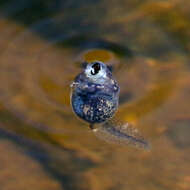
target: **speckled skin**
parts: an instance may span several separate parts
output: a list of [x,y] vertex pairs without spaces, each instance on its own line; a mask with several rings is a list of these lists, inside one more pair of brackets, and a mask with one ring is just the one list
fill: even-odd
[[[119,87],[117,83],[113,78],[111,72],[106,65],[101,62],[97,62],[101,64],[102,69],[105,74],[103,77],[96,77],[96,79],[92,79],[93,75],[92,76],[92,77],[84,71],[77,76],[71,86],[72,86],[71,102],[74,112],[82,119],[86,121],[91,124],[100,123],[105,121],[112,117],[117,109],[118,105],[119,95]],[[87,67],[90,68],[93,63],[90,63],[90,66]]]

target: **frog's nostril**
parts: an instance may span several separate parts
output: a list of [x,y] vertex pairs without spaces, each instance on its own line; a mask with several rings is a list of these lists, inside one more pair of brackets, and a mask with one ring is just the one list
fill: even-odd
[[94,75],[95,75],[100,71],[101,67],[100,68],[100,63],[97,62],[92,65],[93,70],[91,70],[91,74]]

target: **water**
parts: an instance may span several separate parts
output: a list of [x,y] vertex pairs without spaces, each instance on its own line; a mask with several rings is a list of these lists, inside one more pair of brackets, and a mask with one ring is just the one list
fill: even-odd
[[[114,1],[76,1],[25,1],[0,1],[0,51],[0,144],[2,169],[0,175],[1,190],[14,189],[22,190],[29,189],[68,189],[97,189],[101,190],[110,189],[124,190],[129,189],[161,189],[185,190],[190,188],[189,156],[190,152],[189,128],[190,122],[190,100],[189,33],[190,26],[189,17],[190,4],[185,1],[135,1],[131,2],[126,0]],[[89,130],[88,125],[75,117],[70,106],[70,84],[73,79],[82,69],[81,61],[97,59],[113,66],[114,75],[121,87],[120,104],[116,117],[123,121],[132,123],[153,146],[150,152],[145,151],[126,146],[112,145],[100,140]]]

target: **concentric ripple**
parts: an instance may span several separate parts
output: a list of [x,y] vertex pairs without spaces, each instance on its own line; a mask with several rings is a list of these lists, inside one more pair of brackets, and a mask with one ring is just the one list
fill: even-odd
[[[143,21],[146,26],[152,30],[153,36],[159,33],[160,42],[158,50],[162,46],[167,49],[168,56],[159,60],[140,55],[140,53],[119,42],[119,37],[117,42],[110,40],[115,37],[109,35],[100,37],[97,27],[97,36],[87,35],[73,32],[69,29],[65,34],[65,25],[61,26],[66,20],[59,14],[52,13],[39,19],[33,19],[30,23],[26,23],[25,20],[19,20],[19,16],[29,4],[23,3],[23,9],[19,8],[13,10],[11,5],[6,8],[2,15],[2,24],[4,29],[0,32],[6,39],[0,39],[5,41],[2,47],[0,71],[0,79],[1,83],[0,88],[1,92],[0,96],[2,104],[17,117],[28,122],[33,126],[52,133],[69,132],[72,125],[78,126],[81,122],[72,118],[75,118],[70,107],[70,84],[74,77],[81,71],[83,62],[98,59],[112,66],[114,74],[118,81],[121,87],[119,117],[123,117],[127,121],[136,121],[165,104],[173,95],[177,89],[178,74],[185,69],[184,64],[179,64],[181,57],[177,57],[169,56],[170,52],[180,49],[166,34],[148,20]],[[133,11],[129,22],[140,22],[141,16],[135,16]],[[14,24],[10,21],[12,17],[20,21],[19,25]],[[115,38],[119,36],[116,32]],[[10,19],[6,21],[6,17]],[[23,26],[27,25],[27,29]],[[78,131],[75,127],[74,131]]]
[[[39,183],[38,178],[43,179],[38,171],[32,173],[33,163],[38,162],[41,173],[47,172],[47,177],[61,185],[60,189],[97,189],[101,190],[114,189],[169,189],[175,190],[189,188],[189,141],[190,98],[189,35],[190,28],[189,17],[189,6],[187,1],[130,1],[126,0],[110,1],[106,0],[98,1],[88,0],[84,1],[60,0],[51,1],[43,0],[1,0],[0,5],[0,116],[1,146],[2,154],[9,156],[2,157],[1,161],[7,163],[3,169],[6,175],[2,176],[2,185],[7,182],[8,188],[11,183],[9,171],[16,171],[15,163],[20,167],[25,162],[32,167],[23,167],[21,171],[29,173],[31,178],[38,175],[37,182],[41,190],[41,184],[50,187],[47,179]],[[111,66],[115,77],[120,85],[120,105],[114,119],[121,121],[121,123],[106,123],[92,133],[87,124],[77,119],[70,106],[70,84],[74,78],[84,67],[83,61],[100,60]],[[138,147],[149,148],[148,140],[152,146],[150,153],[134,149],[129,146],[115,146],[98,139],[95,135],[109,142],[115,142],[121,144],[134,145]],[[21,176],[21,182],[13,180],[14,184],[30,187]],[[18,155],[31,158],[18,165]],[[9,170],[9,162],[13,166],[13,170]],[[12,177],[18,173],[11,172]],[[14,159],[8,157],[14,154]],[[25,177],[27,183],[30,178]]]
[[[70,89],[69,85],[75,76],[81,69],[83,61],[95,59],[103,61],[109,64],[113,64],[114,73],[121,86],[121,90],[120,103],[123,108],[119,110],[127,116],[137,119],[141,116],[152,111],[161,105],[171,96],[172,92],[176,85],[176,80],[173,80],[174,75],[177,76],[178,69],[170,69],[170,62],[163,63],[137,55],[127,48],[105,40],[89,38],[82,36],[66,36],[53,33],[48,33],[48,42],[38,37],[33,31],[42,31],[50,26],[53,21],[52,19],[44,19],[34,24],[27,30],[23,30],[13,39],[9,43],[1,55],[1,68],[0,72],[1,88],[1,100],[5,107],[21,119],[31,123],[43,130],[54,132],[67,130],[68,122],[72,124],[74,115],[71,111],[69,97]],[[153,101],[156,97],[156,102]],[[178,67],[176,62],[176,68]]]

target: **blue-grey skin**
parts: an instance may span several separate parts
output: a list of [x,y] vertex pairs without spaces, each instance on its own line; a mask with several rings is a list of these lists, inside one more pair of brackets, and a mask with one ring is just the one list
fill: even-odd
[[86,121],[92,125],[89,126],[93,126],[93,124],[98,123],[104,122],[109,119],[113,116],[118,107],[119,95],[119,87],[117,83],[112,76],[110,69],[103,63],[99,61],[94,61],[96,62],[89,63],[86,67],[84,71],[77,76],[71,86],[72,87],[71,102],[74,112],[82,119]]

